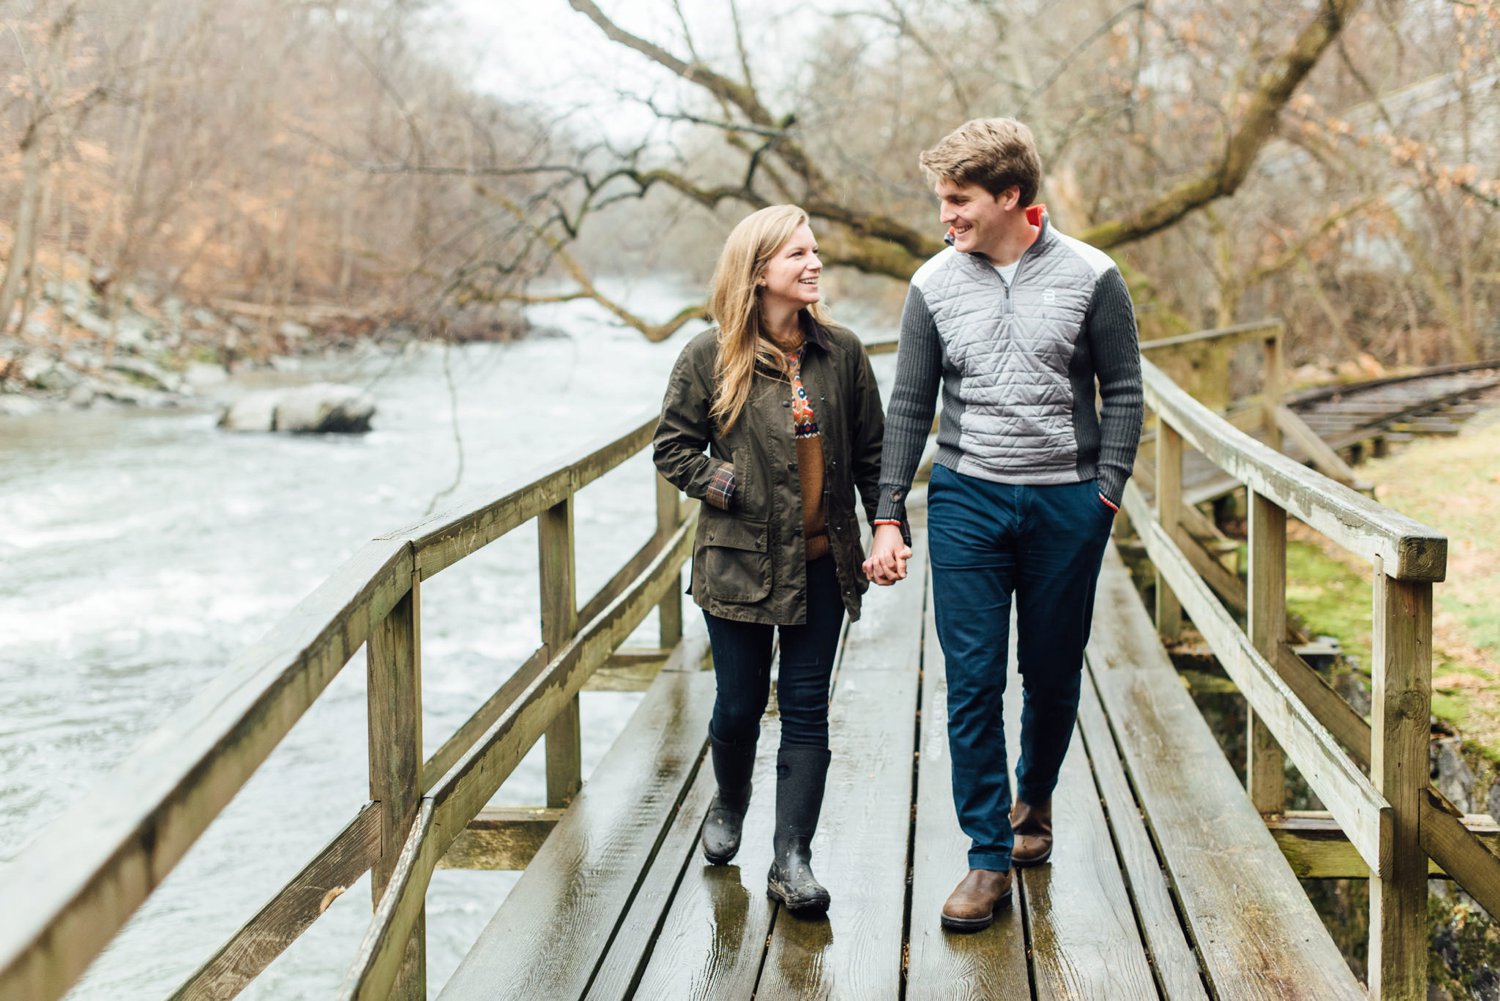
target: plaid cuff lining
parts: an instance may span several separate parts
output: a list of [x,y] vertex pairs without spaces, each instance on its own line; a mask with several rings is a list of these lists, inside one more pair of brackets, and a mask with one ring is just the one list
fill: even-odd
[[729,510],[736,487],[736,479],[734,469],[731,464],[725,463],[716,470],[709,483],[705,498],[708,503],[717,508],[725,511]]

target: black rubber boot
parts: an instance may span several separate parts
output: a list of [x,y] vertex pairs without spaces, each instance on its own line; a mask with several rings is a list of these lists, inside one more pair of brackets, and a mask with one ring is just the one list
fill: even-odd
[[775,856],[768,874],[768,896],[780,902],[789,912],[799,916],[821,916],[829,908],[830,894],[816,879],[811,869],[811,844],[819,819],[831,753],[825,748],[792,745],[779,751],[777,773],[776,823],[773,841]]
[[739,850],[744,816],[750,802],[756,743],[734,744],[719,741],[710,735],[711,755],[718,791],[710,806],[702,829],[701,842],[705,857],[711,864],[722,865],[733,859]]

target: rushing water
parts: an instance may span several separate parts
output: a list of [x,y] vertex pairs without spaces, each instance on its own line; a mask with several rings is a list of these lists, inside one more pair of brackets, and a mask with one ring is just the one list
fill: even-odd
[[[573,307],[538,319],[566,328],[566,336],[448,349],[431,345],[394,358],[372,357],[319,374],[370,387],[379,404],[375,431],[358,438],[221,433],[210,409],[147,413],[118,410],[61,413],[0,422],[0,819],[0,865],[14,858],[35,835],[75,801],[368,539],[419,519],[457,473],[462,440],[462,497],[498,493],[529,469],[621,432],[658,402],[667,372],[691,330],[657,346]],[[158,998],[170,992],[348,821],[368,798],[363,654],[350,663],[69,996],[82,999]],[[423,585],[424,744],[432,752],[539,643],[535,529],[528,525]],[[654,524],[654,471],[643,453],[580,494],[575,514],[580,599],[592,594],[648,537]],[[248,998],[323,998],[336,991],[369,918],[368,879],[353,887],[245,993]],[[516,878],[516,874],[439,871],[428,895],[429,980],[444,982]],[[585,775],[633,711],[639,695],[583,694]],[[511,803],[542,803],[545,785],[538,749],[520,767],[496,800]],[[662,313],[676,309],[681,293],[653,289]],[[653,645],[654,617],[633,641]]]

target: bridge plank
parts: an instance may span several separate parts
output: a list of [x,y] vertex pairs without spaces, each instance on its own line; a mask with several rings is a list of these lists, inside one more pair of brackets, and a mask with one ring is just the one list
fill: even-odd
[[967,872],[968,839],[958,826],[952,799],[951,766],[947,735],[947,686],[945,664],[937,637],[929,590],[928,606],[924,617],[923,678],[911,905],[907,1001],[984,1001],[995,998],[1031,998],[1031,990],[1024,923],[1019,906],[1004,907],[991,927],[975,934],[954,934],[941,929],[940,913],[947,896]]
[[1365,996],[1261,820],[1165,654],[1117,552],[1109,550],[1100,582],[1088,666],[1114,729],[1130,775],[1199,956],[1219,998],[1360,999]]
[[1093,779],[1082,740],[1075,734],[1053,796],[1055,843],[1050,863],[1019,871],[1027,923],[1029,927],[1037,996],[1079,999],[1152,998],[1158,994]]
[[[1055,840],[1050,863],[1018,871],[1018,904],[1025,910],[1036,997],[1078,999],[1155,998],[1156,987],[1093,776],[1085,744],[1076,727],[1052,800]],[[1013,773],[1020,756],[1022,680],[1018,670],[1016,622],[1013,611],[1004,714],[1009,765]]]
[[[775,766],[780,733],[779,720],[773,711],[763,720],[754,774],[752,803],[744,821],[741,852],[732,865],[712,866],[699,855],[696,839],[689,848],[680,881],[633,996],[644,999],[667,998],[689,1001],[748,1001],[754,994],[776,908],[765,896],[765,875],[770,863],[774,820]],[[696,817],[700,825],[706,808]]]
[[663,672],[648,692],[629,723],[442,992],[441,997],[461,1001],[468,999],[534,1001],[550,998],[578,998],[584,993],[703,755],[714,680],[708,673]]
[[[779,911],[772,932],[771,944],[755,996],[758,1001],[777,999],[844,998],[854,1001],[896,1000],[900,990],[915,713],[918,680],[914,671],[869,669],[847,664],[841,672],[832,710],[834,756],[818,835],[814,842],[814,869],[833,897],[827,920],[802,920]],[[918,607],[906,629],[920,642]],[[901,585],[921,599],[916,581]]]
[[1144,824],[1092,680],[1085,677],[1080,705],[1079,725],[1127,880],[1130,896],[1162,997],[1169,1001],[1206,1001],[1207,997],[1199,965],[1179,919],[1161,865]]
[[[778,912],[756,995],[757,1001],[780,999],[841,998],[875,1001],[900,997],[916,712],[922,644],[922,614],[927,566],[926,545],[919,545],[908,565],[908,580],[887,588],[872,587],[866,596],[861,621],[848,629],[833,691],[830,723],[833,757],[814,853],[814,869],[833,897],[828,920],[806,921]],[[911,510],[912,531],[919,534],[925,523],[920,492]]]
[[705,760],[671,824],[588,990],[586,1001],[622,1001],[630,996],[663,926],[666,910],[677,892],[688,869],[704,862],[698,855],[700,834],[704,818],[717,788],[710,760]]

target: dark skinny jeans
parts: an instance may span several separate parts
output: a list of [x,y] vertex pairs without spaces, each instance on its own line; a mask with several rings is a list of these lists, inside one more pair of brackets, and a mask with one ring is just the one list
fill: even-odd
[[828,716],[830,679],[844,614],[840,588],[831,554],[807,563],[807,615],[805,625],[776,625],[735,621],[705,613],[716,676],[716,698],[709,734],[721,743],[752,744],[758,739],[761,719],[768,703],[774,633],[780,630],[780,664],[776,691],[781,724],[781,745],[829,746]]

